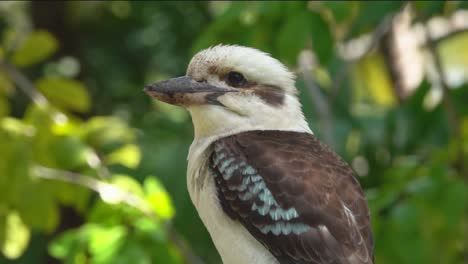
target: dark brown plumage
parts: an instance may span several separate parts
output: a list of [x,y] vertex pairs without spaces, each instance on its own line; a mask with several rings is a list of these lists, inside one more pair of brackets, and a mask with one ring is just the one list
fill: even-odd
[[[223,138],[213,143],[213,150],[210,161],[210,166],[214,174],[219,200],[226,214],[238,221],[277,258],[280,264],[300,264],[323,263],[348,264],[372,263],[373,241],[368,208],[362,191],[351,168],[338,156],[326,146],[318,141],[313,135],[306,133],[279,131],[249,131]],[[274,217],[274,212],[284,212]],[[270,192],[273,199],[267,199]]]

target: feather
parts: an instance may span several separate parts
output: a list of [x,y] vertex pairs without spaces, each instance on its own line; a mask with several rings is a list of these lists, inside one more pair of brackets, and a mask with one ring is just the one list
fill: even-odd
[[312,134],[306,133],[279,131],[249,131],[219,139],[213,143],[213,149],[210,159],[210,167],[213,173],[220,203],[223,210],[229,217],[240,222],[245,228],[275,256],[280,264],[301,264],[324,263],[349,264],[373,263],[373,242],[368,209],[362,190],[351,168],[338,156],[326,146],[319,142]]

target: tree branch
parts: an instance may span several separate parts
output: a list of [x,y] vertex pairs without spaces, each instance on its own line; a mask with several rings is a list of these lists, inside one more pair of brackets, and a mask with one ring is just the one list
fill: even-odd
[[457,29],[450,32],[438,38],[433,38],[431,42],[437,46],[440,42],[442,42],[447,39],[451,39],[450,38],[460,34],[466,33],[468,32],[468,28],[464,28],[460,29]]
[[96,179],[92,177],[73,172],[49,168],[41,166],[36,166],[34,169],[34,175],[42,179],[55,180],[71,183],[85,187],[98,193],[104,201],[112,204],[123,203],[135,208],[145,214],[147,217],[160,218],[153,213],[150,206],[141,198],[133,194],[118,188],[113,185]]
[[400,12],[396,12],[391,14],[384,17],[381,22],[377,25],[375,29],[371,34],[367,34],[355,39],[353,39],[345,43],[338,43],[338,52],[345,61],[351,62],[359,60],[368,54],[377,47],[385,33],[387,33],[391,26],[392,21],[395,15]]
[[[362,58],[374,49],[380,41],[380,40],[390,28],[394,16],[402,12],[406,8],[412,4],[408,1],[401,7],[399,11],[388,15],[380,22],[372,33],[366,34],[363,35],[345,42],[338,43],[338,53],[344,60],[352,62],[360,60]],[[436,45],[441,42],[456,35],[466,33],[468,30],[468,23],[456,23],[455,20],[466,20],[467,14],[460,14],[458,19],[456,19],[456,13],[450,17],[444,18],[448,26],[447,32],[436,37],[432,37],[431,42]],[[424,27],[427,32],[428,28],[428,25],[422,25],[422,23],[416,23],[410,29],[415,32],[415,38],[419,28]],[[422,47],[430,44],[427,39],[418,39],[418,45]]]
[[[49,168],[41,166],[35,166],[34,171],[34,176],[47,180],[55,180],[79,185],[85,187],[98,193],[104,201],[112,204],[123,203],[128,205],[138,210],[155,221],[159,221],[162,219],[155,214],[150,205],[143,199],[129,192],[120,189],[113,185],[83,174],[62,170]],[[0,66],[16,84],[18,88],[24,92],[31,100],[35,104],[40,107],[47,107],[49,103],[46,97],[38,91],[33,83],[22,73],[15,67],[5,60],[0,60]],[[204,264],[203,260],[195,254],[191,248],[173,226],[170,222],[163,222],[164,228],[168,235],[169,241],[177,248],[187,263],[194,264]],[[96,152],[94,153],[99,163],[99,167],[97,171],[100,176],[106,178],[110,175],[109,171],[103,164],[101,159]]]
[[[33,102],[40,107],[45,107],[49,105],[47,98],[41,93],[37,89],[33,83],[22,73],[15,67],[3,59],[0,63],[0,68],[4,69],[4,70],[16,84],[18,88],[22,90]],[[102,178],[108,178],[110,174],[109,170],[104,166],[101,158],[93,149],[95,157],[98,163],[99,167],[97,168],[98,176]]]
[[[85,175],[73,172],[39,166],[35,166],[34,171],[34,175],[40,178],[48,180],[56,180],[71,183],[85,187],[98,193],[102,199],[106,202],[114,204],[120,203],[124,203],[138,210],[148,217],[149,217],[156,221],[161,221],[161,218],[155,214],[151,207],[145,200],[129,192],[120,189],[113,185]],[[187,243],[183,240],[181,235],[175,230],[170,222],[163,222],[164,228],[168,235],[169,241],[177,247],[186,261],[191,264],[205,264],[193,251]]]
[[17,85],[17,87],[23,91],[28,97],[30,97],[33,102],[40,107],[46,107],[48,104],[48,100],[37,90],[32,82],[12,65],[3,59],[0,63],[0,66],[13,80]]
[[[460,124],[460,118],[457,113],[450,95],[450,89],[447,83],[445,72],[439,52],[437,50],[437,44],[441,41],[437,41],[442,38],[437,39],[433,39],[426,24],[424,28],[424,33],[429,53],[432,58],[438,77],[440,86],[442,87],[442,101],[450,130],[451,133],[455,139],[461,141]],[[468,182],[468,171],[467,166],[464,161],[464,152],[462,147],[457,146],[457,157],[455,164],[456,169],[464,179],[464,180]],[[468,239],[465,239],[462,260],[468,260]],[[457,34],[465,30],[453,31],[452,33]],[[468,216],[468,206],[465,210],[465,217]]]

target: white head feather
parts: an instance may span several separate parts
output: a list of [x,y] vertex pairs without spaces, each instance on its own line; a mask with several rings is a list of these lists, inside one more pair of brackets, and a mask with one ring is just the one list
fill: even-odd
[[295,75],[287,69],[281,62],[266,53],[256,49],[248,47],[233,45],[218,45],[198,52],[192,59],[187,70],[188,75],[196,79],[202,76],[206,76],[211,66],[228,68],[241,73],[249,80],[254,80],[260,84],[276,86],[291,94],[296,94],[295,81]]
[[219,87],[232,88],[215,72],[224,71],[235,71],[240,73],[248,80],[259,86],[274,86],[284,91],[284,99],[282,105],[275,105],[269,104],[254,94],[240,88],[238,93],[227,93],[217,98],[225,106],[211,105],[192,105],[187,107],[191,114],[195,130],[195,141],[208,138],[213,139],[245,131],[256,130],[285,130],[312,133],[303,115],[300,102],[297,97],[297,90],[294,85],[295,77],[282,63],[263,52],[249,47],[218,45],[199,52],[192,59],[187,70],[187,75],[198,81],[204,81]]

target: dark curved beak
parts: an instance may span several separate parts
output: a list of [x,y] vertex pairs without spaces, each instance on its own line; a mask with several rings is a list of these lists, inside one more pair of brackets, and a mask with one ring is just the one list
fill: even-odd
[[219,87],[203,82],[198,82],[187,76],[183,76],[155,83],[145,87],[144,90],[147,94],[161,101],[171,104],[183,106],[188,106],[198,104],[198,105],[205,104],[223,105],[216,99],[220,96],[227,92],[231,92],[236,91],[225,88]]

